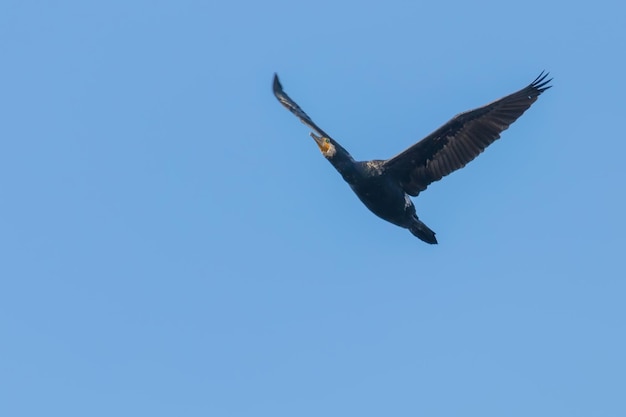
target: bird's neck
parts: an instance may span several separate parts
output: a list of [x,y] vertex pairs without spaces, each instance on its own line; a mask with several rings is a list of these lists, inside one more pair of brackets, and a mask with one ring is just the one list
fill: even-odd
[[338,146],[336,153],[331,157],[326,159],[330,160],[329,161],[348,183],[350,184],[355,177],[357,173],[357,167],[355,162],[351,155],[344,149]]

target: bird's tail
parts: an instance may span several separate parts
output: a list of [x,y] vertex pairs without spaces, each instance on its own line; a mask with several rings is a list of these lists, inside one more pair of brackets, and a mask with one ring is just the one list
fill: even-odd
[[435,232],[429,228],[422,222],[419,219],[415,218],[413,224],[409,228],[410,232],[415,236],[427,243],[432,244],[436,244],[438,243],[435,237]]

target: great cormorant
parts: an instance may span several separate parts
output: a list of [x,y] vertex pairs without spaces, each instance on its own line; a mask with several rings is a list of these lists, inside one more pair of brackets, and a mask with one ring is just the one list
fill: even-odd
[[415,236],[427,243],[436,244],[435,233],[418,219],[413,202],[409,196],[416,196],[430,184],[464,166],[500,137],[500,133],[506,129],[528,109],[549,86],[550,79],[546,80],[548,73],[542,72],[530,85],[516,92],[477,109],[458,114],[437,130],[399,154],[387,160],[357,161],[334,139],[315,124],[311,118],[284,92],[278,76],[274,75],[273,92],[282,105],[294,114],[306,125],[313,130],[310,134],[326,158],[337,170],[368,209],[381,218],[408,230]]

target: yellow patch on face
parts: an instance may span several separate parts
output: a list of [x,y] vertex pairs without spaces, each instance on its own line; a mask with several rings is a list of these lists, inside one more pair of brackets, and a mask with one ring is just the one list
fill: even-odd
[[329,138],[325,137],[320,137],[311,132],[310,135],[315,141],[323,155],[328,158],[332,158],[336,153],[336,149]]
[[327,153],[331,147],[330,141],[328,138],[324,138],[322,144],[318,144],[318,145],[320,149],[323,153]]
[[320,147],[324,156],[328,158],[333,158],[336,153],[336,149],[335,147],[328,138],[325,138],[325,139],[323,143]]

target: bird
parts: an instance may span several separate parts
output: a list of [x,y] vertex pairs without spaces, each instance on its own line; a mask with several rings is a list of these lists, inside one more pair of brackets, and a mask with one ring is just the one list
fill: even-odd
[[418,218],[412,197],[416,197],[432,183],[463,167],[479,155],[491,144],[538,99],[539,95],[551,87],[548,72],[542,71],[533,82],[518,91],[478,108],[458,114],[436,130],[404,151],[386,160],[355,161],[348,151],[313,121],[294,100],[286,94],[276,72],[273,81],[273,93],[280,103],[311,129],[310,135],[323,155],[341,175],[364,205],[377,216],[395,225],[409,230],[411,234],[429,244],[438,244],[435,233]]

